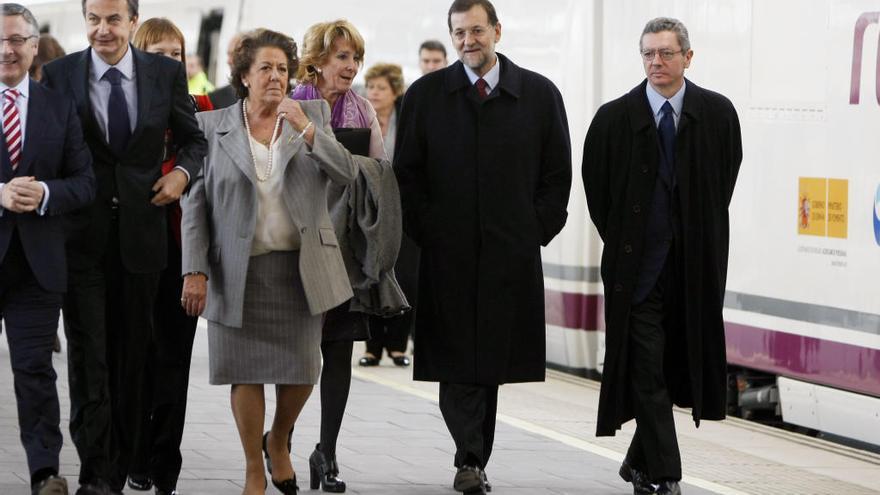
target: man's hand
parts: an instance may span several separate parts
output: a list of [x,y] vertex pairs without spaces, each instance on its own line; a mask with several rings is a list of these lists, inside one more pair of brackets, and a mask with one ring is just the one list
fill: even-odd
[[181,298],[181,305],[189,316],[199,316],[204,310],[206,305],[207,279],[206,275],[199,273],[185,275],[184,280]]
[[159,179],[154,185],[152,189],[156,193],[151,201],[152,205],[163,206],[172,203],[180,198],[188,183],[188,179],[186,173],[179,169],[174,169]]
[[0,204],[5,209],[17,213],[25,213],[35,211],[41,204],[44,194],[43,186],[32,176],[26,177],[17,177],[5,184],[0,194]]

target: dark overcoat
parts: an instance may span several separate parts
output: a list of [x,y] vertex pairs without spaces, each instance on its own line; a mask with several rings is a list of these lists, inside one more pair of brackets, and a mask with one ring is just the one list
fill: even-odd
[[491,385],[545,379],[545,333],[543,279],[540,251],[564,226],[571,179],[570,138],[561,94],[546,77],[518,67],[498,53],[501,66],[500,83],[484,101],[480,99],[460,62],[416,80],[405,94],[399,121],[394,162],[401,193],[405,231],[421,249],[419,276],[419,308],[416,316],[414,378],[419,380]]
[[[722,309],[726,280],[729,232],[728,209],[742,157],[740,126],[733,104],[722,95],[701,88],[687,80],[682,112],[676,137],[675,166],[682,230],[677,246],[676,278],[683,292],[681,313],[677,319],[683,327],[674,345],[667,345],[665,359],[666,382],[672,399],[679,406],[690,407],[697,426],[701,419],[723,419],[726,411],[726,356]],[[605,244],[602,256],[601,271],[605,291],[606,347],[596,435],[611,435],[633,416],[628,375],[628,323],[632,298],[645,241],[646,226],[660,160],[659,136],[648,100],[645,81],[627,94],[602,106],[592,121],[585,143],[582,171],[590,216]]]

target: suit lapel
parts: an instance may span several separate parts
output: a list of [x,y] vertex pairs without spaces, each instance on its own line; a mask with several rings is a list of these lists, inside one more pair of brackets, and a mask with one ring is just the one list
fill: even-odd
[[84,134],[90,134],[97,143],[102,143],[109,152],[109,144],[105,135],[101,130],[94,113],[90,98],[90,94],[89,87],[90,83],[91,57],[91,47],[80,52],[79,60],[74,65],[70,73],[70,82],[69,86],[72,90],[78,113],[81,117],[82,121]]
[[221,135],[219,139],[220,148],[228,155],[230,159],[252,183],[256,187],[256,177],[254,168],[253,157],[251,156],[248,138],[241,117],[241,100],[237,104],[220,111],[224,112],[224,117],[216,132]]
[[46,99],[42,93],[39,84],[32,80],[29,83],[29,89],[27,119],[25,131],[25,139],[20,162],[16,172],[16,176],[26,176],[29,169],[37,153],[38,145],[38,136],[42,134],[42,130],[45,126],[46,112]]
[[276,163],[278,166],[278,173],[284,174],[289,166],[293,167],[294,164],[290,163],[296,153],[303,146],[303,139],[296,139],[298,135],[286,120],[282,122],[281,131],[281,135],[279,138],[278,156]]
[[138,98],[137,109],[136,126],[131,138],[128,142],[128,147],[136,142],[143,131],[144,125],[154,92],[156,75],[155,72],[154,61],[148,57],[142,52],[130,46],[129,48],[132,50]]

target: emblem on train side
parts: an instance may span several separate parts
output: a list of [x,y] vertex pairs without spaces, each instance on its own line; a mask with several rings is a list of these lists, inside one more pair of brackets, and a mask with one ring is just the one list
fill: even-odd
[[873,225],[874,229],[875,239],[878,245],[880,245],[880,184],[878,184],[877,191],[876,189],[874,204]]
[[[850,104],[854,105],[859,104],[860,96],[861,73],[865,32],[869,25],[880,23],[880,12],[867,12],[860,15],[856,22],[854,31],[853,56],[851,73]],[[875,70],[875,90],[878,103],[880,105],[880,56],[878,56],[877,64]]]
[[848,238],[848,179],[841,179],[806,177],[800,177],[798,188],[798,234],[844,239]]

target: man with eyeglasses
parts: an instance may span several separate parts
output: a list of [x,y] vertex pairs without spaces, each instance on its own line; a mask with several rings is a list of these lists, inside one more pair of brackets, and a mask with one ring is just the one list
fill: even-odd
[[493,449],[498,391],[500,384],[545,380],[545,329],[543,279],[540,246],[549,243],[564,226],[571,182],[570,138],[561,94],[546,77],[521,68],[494,49],[503,33],[493,5],[487,0],[455,0],[447,17],[451,39],[460,59],[449,67],[424,75],[413,83],[403,99],[394,161],[401,192],[405,231],[421,249],[419,277],[419,309],[416,315],[414,374],[416,380],[439,381],[440,409],[456,446],[454,489],[466,493],[483,493],[492,489],[484,472]]
[[92,169],[92,158],[85,144],[73,100],[61,93],[49,90],[27,76],[38,49],[39,26],[31,12],[20,4],[4,3],[0,5],[2,23],[0,45],[0,94],[2,114],[2,135],[0,149],[0,312],[9,344],[21,441],[27,456],[32,495],[64,495],[68,493],[67,483],[59,474],[59,455],[62,445],[59,404],[52,353],[63,295],[67,287],[67,268],[64,246],[63,215],[90,202],[95,196],[95,179]]
[[726,411],[726,357],[722,308],[726,279],[728,244],[728,209],[742,157],[740,126],[735,108],[723,95],[701,88],[683,76],[693,57],[687,30],[679,20],[657,17],[646,24],[640,40],[640,50],[647,79],[625,95],[602,106],[594,117],[585,142],[582,173],[590,216],[604,242],[601,271],[604,285],[606,325],[605,356],[596,435],[613,436],[623,423],[635,417],[636,430],[619,475],[633,485],[635,494],[680,494],[681,463],[671,405],[692,407],[693,421],[724,419]]

